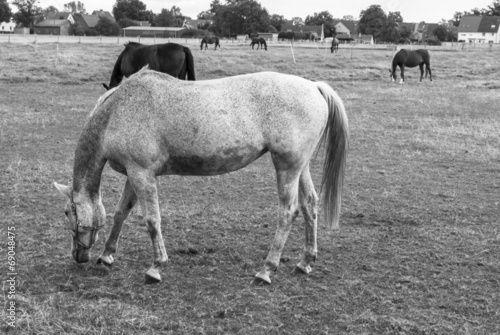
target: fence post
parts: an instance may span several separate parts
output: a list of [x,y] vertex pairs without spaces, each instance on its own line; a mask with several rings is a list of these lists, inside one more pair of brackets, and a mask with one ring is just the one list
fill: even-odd
[[58,56],[59,50],[59,44],[57,44],[56,47],[56,70],[58,70],[59,64]]
[[295,65],[296,63],[296,62],[294,54],[292,42],[290,42],[290,45],[293,58]]

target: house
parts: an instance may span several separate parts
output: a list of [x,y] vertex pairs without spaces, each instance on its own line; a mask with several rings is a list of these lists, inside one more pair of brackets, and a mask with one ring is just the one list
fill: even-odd
[[321,36],[322,29],[322,25],[313,25],[315,26],[309,25],[296,24],[288,22],[287,22],[282,25],[281,32],[285,32],[304,33],[310,33],[317,38],[320,38]]
[[458,30],[458,40],[461,41],[473,43],[500,43],[500,36],[499,32],[500,24],[500,16],[465,16],[461,18]]
[[348,20],[338,20],[334,21],[333,26],[335,27],[337,35],[337,38],[339,38],[339,35],[353,35],[357,34],[357,23],[356,21]]
[[12,21],[12,19],[11,18],[10,22],[0,22],[0,33],[14,33],[14,30],[16,26],[16,23]]
[[178,37],[180,32],[187,28],[181,27],[156,27],[134,26],[123,28],[123,37],[164,37],[162,38],[174,37],[172,38]]
[[361,34],[357,32],[357,21],[349,20],[336,20],[333,25],[334,25],[336,33],[336,38],[344,42],[353,42],[361,44],[374,44],[374,40],[373,35]]
[[80,14],[75,14],[74,18],[75,22],[75,23],[78,27],[78,29],[82,31],[86,31],[90,29],[95,27],[99,21],[100,16],[96,15]]
[[213,24],[213,21],[211,20],[197,20],[185,19],[183,23],[182,27],[189,29],[200,29],[204,30],[208,28],[208,26],[209,26]]
[[69,35],[73,34],[73,26],[70,21],[66,19],[67,20],[44,20],[38,23],[34,27],[34,33],[41,35]]

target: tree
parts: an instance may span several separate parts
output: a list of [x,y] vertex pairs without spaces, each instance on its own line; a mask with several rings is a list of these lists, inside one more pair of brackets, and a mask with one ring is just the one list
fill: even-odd
[[59,13],[59,10],[55,7],[51,5],[51,6],[48,7],[43,9],[42,12],[43,12],[43,16],[46,20],[49,16]]
[[335,29],[333,22],[334,20],[332,15],[327,11],[323,11],[319,13],[314,13],[314,15],[310,16],[308,15],[305,20],[305,24],[308,25],[314,25],[319,26],[324,24],[324,27],[325,37],[330,37],[335,34],[336,31],[331,31]]
[[398,11],[396,12],[389,12],[388,15],[388,20],[392,22],[401,23],[404,21],[402,15],[401,17],[401,13]]
[[12,12],[7,1],[8,0],[0,0],[0,22],[9,22],[12,16]]
[[213,18],[214,22],[212,29],[218,34],[225,36],[233,36],[237,34],[246,34],[250,35],[259,32],[267,32],[268,28],[271,24],[268,12],[256,0],[227,0],[225,5],[221,4],[219,0],[213,0],[211,4],[210,12],[214,14]]
[[181,13],[179,8],[175,6],[173,6],[171,10],[166,9],[162,9],[161,13],[155,16],[155,25],[161,27],[181,27],[184,21],[184,17]]
[[303,25],[304,23],[303,19],[300,17],[293,17],[291,20],[294,25]]
[[108,17],[102,15],[99,19],[98,23],[96,24],[95,29],[96,30],[98,34],[105,36],[118,36],[120,31],[120,28],[117,23]]
[[438,40],[443,41],[447,41],[448,37],[448,28],[443,25],[437,25],[439,26],[435,28],[432,33]]
[[358,23],[358,33],[372,35],[376,38],[378,38],[384,28],[386,28],[387,22],[387,16],[383,10],[380,5],[371,5],[365,10],[361,11],[360,15],[360,19]]
[[154,14],[150,11],[146,10],[146,5],[142,1],[138,0],[116,0],[112,11],[116,21],[123,27],[119,22],[125,22],[122,20],[126,18],[134,21],[148,21],[153,24],[154,20]]
[[500,16],[500,0],[494,0],[491,6],[490,4],[487,9],[484,10],[485,15],[494,16]]
[[278,32],[281,31],[283,25],[286,21],[283,15],[274,14],[270,16],[270,21],[271,25],[275,27],[275,28]]
[[355,21],[355,20],[354,16],[350,15],[344,15],[342,19],[342,20],[351,21]]
[[70,12],[71,14],[75,14],[77,13],[82,14],[86,14],[87,13],[85,7],[84,3],[83,3],[79,1],[74,1],[64,4],[64,11],[66,12]]
[[18,12],[13,15],[13,18],[16,23],[21,24],[25,27],[33,28],[34,25],[42,20],[43,20],[43,11],[41,7],[37,6],[38,0],[15,0],[12,4],[18,8]]
[[213,18],[214,14],[208,10],[204,11],[203,11],[198,14],[197,17],[198,20],[213,20]]

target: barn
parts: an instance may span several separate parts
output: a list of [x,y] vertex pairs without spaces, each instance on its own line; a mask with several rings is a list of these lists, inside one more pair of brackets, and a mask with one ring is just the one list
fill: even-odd
[[69,20],[45,20],[35,25],[34,30],[34,34],[45,35],[69,35],[73,34],[73,26]]

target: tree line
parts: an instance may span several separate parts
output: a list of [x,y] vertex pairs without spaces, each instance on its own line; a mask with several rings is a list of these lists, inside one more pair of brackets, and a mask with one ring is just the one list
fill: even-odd
[[[238,34],[255,35],[259,32],[269,32],[276,33],[281,31],[286,21],[282,15],[276,14],[269,14],[268,10],[255,0],[227,0],[223,3],[219,0],[212,0],[209,8],[197,15],[197,20],[207,20],[206,24],[196,27],[219,36],[228,37],[233,37]],[[112,10],[115,21],[104,16],[100,17],[98,24],[92,31],[82,31],[82,27],[75,26],[75,33],[82,34],[118,35],[119,29],[134,25],[136,21],[147,21],[151,26],[164,27],[179,27],[190,17],[183,15],[179,7],[173,6],[169,9],[163,8],[160,13],[152,13],[141,0],[116,0]],[[358,23],[358,33],[372,35],[379,42],[398,43],[412,38],[410,29],[402,24],[403,18],[400,12],[390,12],[386,14],[380,5],[371,5],[360,13]],[[13,14],[6,0],[0,0],[0,21],[9,21],[11,17],[16,23],[32,28],[50,14],[59,11],[54,7],[40,8],[38,0],[16,0],[12,3],[18,10]],[[476,8],[469,11],[456,12],[451,20],[443,20],[433,32],[433,38],[442,41],[449,41],[456,40],[457,34],[457,28],[461,18],[466,15],[500,15],[500,0],[494,0],[492,4],[483,9]],[[317,26],[324,25],[325,37],[334,36],[336,32],[334,26],[335,18],[328,10],[306,16],[305,20],[299,17],[295,17],[291,20],[298,24],[313,25]],[[64,4],[64,11],[77,15],[87,13],[83,2],[76,1]],[[343,19],[354,20],[353,16],[344,16]]]

